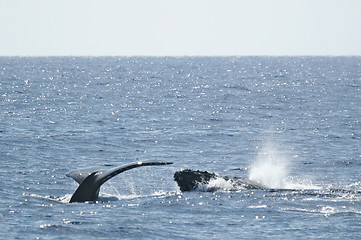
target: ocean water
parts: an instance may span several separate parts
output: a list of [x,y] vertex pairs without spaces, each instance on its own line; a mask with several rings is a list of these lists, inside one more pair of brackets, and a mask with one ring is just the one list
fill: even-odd
[[[0,94],[1,98],[0,119],[0,232],[3,239],[229,239],[361,239],[361,57],[355,57],[93,57],[46,57],[40,58],[0,57]],[[136,168],[115,176],[102,186],[99,201],[90,203],[67,203],[78,185],[65,175],[68,171],[84,167],[108,164],[119,166],[138,161],[172,161],[173,165]],[[173,179],[174,172],[185,168],[214,172],[223,176],[240,176],[261,183],[266,189],[234,189],[219,178],[194,191],[182,193]],[[215,192],[206,191],[215,186],[219,189]]]

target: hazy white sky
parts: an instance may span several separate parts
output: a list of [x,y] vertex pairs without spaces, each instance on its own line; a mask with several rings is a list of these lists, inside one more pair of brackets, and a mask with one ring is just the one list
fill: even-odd
[[165,55],[169,56],[190,55],[361,55],[361,0],[127,0],[0,0],[0,55],[37,55],[116,55],[120,56],[139,55]]

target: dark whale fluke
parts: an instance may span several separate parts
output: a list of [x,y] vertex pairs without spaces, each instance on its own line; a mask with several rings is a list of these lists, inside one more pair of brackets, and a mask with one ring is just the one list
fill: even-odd
[[116,167],[109,165],[102,166],[98,167],[92,167],[71,171],[66,174],[66,176],[71,177],[77,182],[79,183],[79,186],[71,198],[69,203],[76,202],[96,201],[98,197],[100,188],[104,183],[113,177],[125,171],[135,168],[143,166],[164,165],[172,164],[172,162],[136,162],[138,163],[133,163],[120,167]]

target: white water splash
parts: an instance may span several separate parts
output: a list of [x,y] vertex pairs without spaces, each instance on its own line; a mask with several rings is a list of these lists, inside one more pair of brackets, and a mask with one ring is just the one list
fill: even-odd
[[216,177],[218,178],[211,179],[208,183],[204,184],[199,184],[197,188],[199,191],[203,191],[207,192],[208,191],[212,192],[217,191],[230,191],[234,189],[234,187],[230,181],[228,181],[221,177]]
[[299,176],[290,176],[290,164],[289,157],[284,151],[280,151],[279,148],[269,141],[264,146],[261,150],[258,156],[252,164],[250,168],[249,175],[249,179],[256,182],[262,186],[267,188],[280,189],[320,189],[320,186],[314,186],[311,181],[304,179]]
[[118,194],[116,195],[103,193],[99,196],[98,201],[103,202],[116,201],[123,200],[127,200],[145,198],[165,198],[171,196],[173,196],[177,194],[176,192],[157,191],[152,193],[146,194],[138,194],[124,195]]
[[272,143],[267,143],[263,148],[259,154],[257,158],[253,163],[250,168],[249,179],[258,183],[268,188],[275,188],[280,189],[287,188],[288,183],[287,180],[289,173],[289,162],[287,156],[283,153],[279,151]]
[[72,194],[67,194],[64,196],[44,196],[36,194],[28,194],[24,193],[23,195],[25,196],[29,196],[30,197],[43,199],[58,203],[69,203],[70,200],[72,196]]

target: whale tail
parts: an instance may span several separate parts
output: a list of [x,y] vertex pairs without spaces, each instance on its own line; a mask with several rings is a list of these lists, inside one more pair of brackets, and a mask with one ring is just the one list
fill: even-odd
[[71,171],[66,174],[66,176],[71,177],[77,182],[79,183],[79,186],[75,192],[70,199],[70,203],[75,202],[79,202],[94,201],[98,198],[99,194],[100,188],[104,183],[113,177],[125,171],[135,168],[143,166],[164,165],[168,165],[173,163],[171,162],[139,162],[135,163],[132,163],[124,166],[116,167],[109,165],[98,167],[93,167]]

